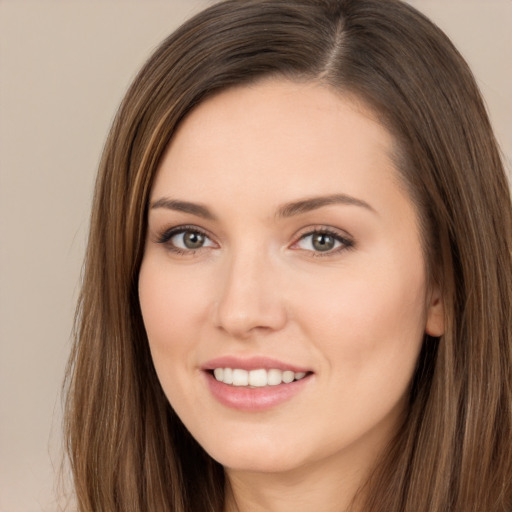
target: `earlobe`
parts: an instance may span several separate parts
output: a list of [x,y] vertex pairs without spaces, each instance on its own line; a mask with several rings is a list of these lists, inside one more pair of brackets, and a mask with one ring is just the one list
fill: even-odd
[[445,331],[445,327],[444,304],[442,295],[439,289],[435,289],[432,293],[428,310],[425,331],[429,336],[436,337],[442,336]]

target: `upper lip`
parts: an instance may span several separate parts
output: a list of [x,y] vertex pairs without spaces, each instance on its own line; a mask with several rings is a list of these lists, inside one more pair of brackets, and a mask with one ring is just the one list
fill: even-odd
[[312,371],[308,368],[285,362],[264,356],[254,356],[246,358],[242,358],[238,356],[232,356],[228,355],[215,358],[208,361],[201,366],[201,369],[206,371],[213,370],[217,368],[222,368],[243,369],[249,371],[259,369],[264,369],[268,370],[273,369],[277,369],[283,371],[290,370],[296,373],[301,372],[308,372]]

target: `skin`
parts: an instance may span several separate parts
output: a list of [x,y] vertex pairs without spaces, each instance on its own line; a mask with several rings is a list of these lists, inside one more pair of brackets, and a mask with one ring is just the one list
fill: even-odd
[[[151,203],[169,199],[192,202],[208,208],[214,219],[157,205],[149,210],[147,240],[139,280],[140,302],[155,368],[168,399],[188,429],[209,454],[226,468],[228,479],[226,511],[325,511],[346,509],[376,459],[392,437],[405,411],[409,387],[425,332],[435,336],[443,333],[442,304],[437,288],[428,286],[416,211],[392,163],[393,138],[360,103],[318,83],[299,83],[275,79],[227,90],[202,103],[184,120],[162,160],[151,194]],[[200,366],[210,359],[224,355],[271,357],[313,371],[301,391],[284,403],[264,411],[241,411],[224,406],[212,397]],[[285,203],[334,194],[345,194],[367,205],[334,203],[286,217],[276,214]],[[203,247],[174,252],[184,239],[179,233],[165,243],[159,243],[163,232],[184,225],[207,233]],[[312,244],[311,229],[327,229],[353,245],[338,241],[332,250],[321,252]]]

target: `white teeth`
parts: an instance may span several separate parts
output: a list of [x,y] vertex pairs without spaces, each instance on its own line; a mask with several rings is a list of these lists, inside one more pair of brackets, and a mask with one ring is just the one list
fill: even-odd
[[249,383],[249,372],[245,370],[241,369],[233,369],[233,385],[236,386],[247,386]]
[[281,384],[282,380],[282,374],[281,370],[274,369],[270,369],[267,373],[267,381],[270,386],[277,385]]
[[230,368],[224,368],[224,373],[222,381],[227,384],[233,384],[233,370]]
[[249,373],[249,385],[251,386],[258,387],[262,387],[267,385],[267,371],[263,369],[260,369],[256,370],[251,370]]
[[284,371],[282,375],[282,379],[284,383],[289,383],[293,381],[294,379],[294,372],[292,371]]
[[215,380],[235,386],[247,386],[254,387],[275,386],[283,383],[287,384],[296,380],[300,380],[306,376],[306,372],[294,372],[290,370],[283,371],[276,369],[258,369],[249,371],[241,369],[223,368],[217,368],[213,371]]

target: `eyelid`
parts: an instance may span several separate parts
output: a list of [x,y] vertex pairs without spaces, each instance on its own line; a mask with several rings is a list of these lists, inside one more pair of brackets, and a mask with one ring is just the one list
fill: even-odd
[[196,249],[183,249],[170,243],[170,240],[175,236],[186,231],[197,232],[204,236],[215,245],[218,245],[208,231],[196,225],[178,225],[163,230],[157,233],[156,237],[153,241],[158,244],[166,245],[169,250],[174,253],[191,255],[200,250],[212,248],[210,246],[200,247]]
[[[352,236],[343,230],[329,226],[321,225],[312,225],[301,229],[294,237],[294,241],[288,248],[309,253],[314,257],[326,257],[335,255],[345,250],[352,249],[355,244]],[[175,236],[186,231],[196,232],[206,237],[214,245],[218,247],[218,244],[213,236],[205,229],[193,224],[186,224],[171,227],[161,230],[153,241],[159,244],[166,245],[169,251],[182,255],[192,255],[199,251],[206,249],[212,249],[211,245],[200,247],[196,249],[183,249],[168,242]],[[328,251],[317,251],[306,249],[296,247],[299,242],[309,236],[312,236],[319,233],[330,235],[341,245]]]
[[[310,253],[314,257],[326,257],[335,255],[346,250],[353,249],[355,245],[353,237],[345,231],[330,226],[320,225],[312,225],[314,226],[309,226],[302,229],[295,235],[294,240],[290,247],[292,250],[298,250]],[[341,244],[340,246],[328,251],[317,251],[299,248],[294,248],[299,242],[309,236],[312,236],[319,233],[322,234],[327,234],[331,236]]]

